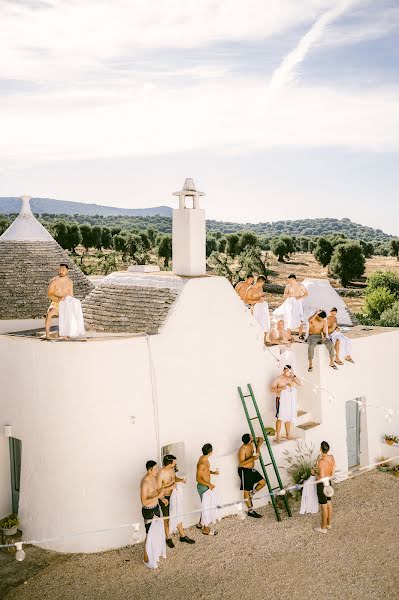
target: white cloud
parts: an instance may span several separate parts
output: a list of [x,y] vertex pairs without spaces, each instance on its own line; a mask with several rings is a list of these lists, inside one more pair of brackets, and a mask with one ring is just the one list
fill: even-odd
[[296,47],[284,58],[280,66],[274,71],[269,88],[271,92],[277,91],[294,80],[294,70],[305,58],[313,46],[321,40],[327,26],[340,16],[347,10],[354,5],[353,0],[337,0],[334,5],[320,15],[310,28],[300,40]]
[[[331,15],[329,0],[253,0],[244,6],[241,0],[153,0],[146,2],[135,0],[101,1],[97,0],[63,1],[53,0],[32,9],[33,3],[0,3],[0,77],[32,81],[38,85],[38,91],[0,96],[0,158],[4,166],[65,159],[147,155],[221,147],[227,152],[291,146],[338,146],[359,150],[391,150],[399,148],[399,88],[358,93],[330,88],[285,86],[277,99],[270,95],[262,71],[250,79],[242,78],[226,65],[216,67],[209,62],[188,67],[184,59],[184,49],[194,46],[206,47],[214,41],[273,40],[273,36],[306,24],[311,30],[282,64],[283,82],[290,81],[293,70],[306,55],[312,45],[321,43],[323,30]],[[109,62],[128,61],[143,48],[161,53],[163,49],[177,47],[181,61],[166,69],[155,63],[149,69],[118,69]],[[175,82],[183,77],[184,86]]]

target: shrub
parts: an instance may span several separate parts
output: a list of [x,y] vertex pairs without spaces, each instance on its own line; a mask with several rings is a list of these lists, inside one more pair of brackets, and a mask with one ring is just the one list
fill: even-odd
[[276,257],[277,257],[280,262],[284,262],[284,256],[288,254],[288,249],[285,242],[280,238],[275,238],[271,240],[271,250]]
[[367,283],[367,287],[365,291],[366,295],[370,294],[373,291],[378,288],[385,288],[389,290],[399,300],[399,276],[395,273],[391,271],[377,271],[368,277]]
[[386,288],[377,288],[369,293],[366,298],[365,303],[365,309],[367,314],[374,320],[379,320],[383,312],[392,307],[395,302],[395,296]]
[[331,273],[338,277],[344,287],[353,279],[356,279],[362,276],[365,270],[365,258],[360,244],[356,242],[348,242],[346,243],[339,244],[335,247],[330,264],[330,269]]
[[289,465],[286,470],[293,484],[297,484],[302,485],[311,475],[312,469],[316,468],[317,454],[313,446],[307,446],[305,442],[299,440],[296,445],[296,449],[293,454],[290,454],[288,450],[283,452],[286,457],[286,461]]
[[239,242],[238,247],[239,252],[242,252],[248,247],[252,248],[258,245],[258,239],[257,235],[249,231],[248,231],[241,233]]
[[379,324],[385,327],[399,327],[399,301],[396,301],[391,307],[384,310],[381,314]]
[[317,261],[325,268],[330,262],[334,249],[333,245],[328,239],[324,238],[320,238],[318,241],[313,253]]

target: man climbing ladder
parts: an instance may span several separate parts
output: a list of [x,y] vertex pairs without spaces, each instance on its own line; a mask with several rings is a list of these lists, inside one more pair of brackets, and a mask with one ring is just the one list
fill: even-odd
[[[278,521],[281,521],[281,514],[276,502],[277,490],[283,490],[284,488],[279,472],[264,426],[254,394],[251,385],[247,383],[248,391],[250,393],[244,395],[241,387],[238,387],[239,394],[247,420],[250,431],[253,439],[256,439],[253,423],[254,420],[258,420],[263,436],[265,442],[264,451],[267,451],[268,459],[266,463],[264,462],[262,454],[260,451],[260,445],[256,444],[259,449],[259,459],[264,477],[270,496],[273,507]],[[270,479],[267,472],[267,467],[272,466],[278,485],[273,488],[270,482]],[[250,397],[257,416],[251,418],[248,409],[246,399]],[[282,495],[285,510],[290,518],[292,515],[286,494]]]
[[243,492],[245,502],[248,508],[248,517],[261,518],[263,517],[253,509],[252,497],[266,485],[266,481],[262,476],[255,468],[255,460],[259,460],[260,448],[264,441],[263,437],[254,438],[247,433],[242,436],[242,444],[238,452],[238,474],[240,478],[240,488]]

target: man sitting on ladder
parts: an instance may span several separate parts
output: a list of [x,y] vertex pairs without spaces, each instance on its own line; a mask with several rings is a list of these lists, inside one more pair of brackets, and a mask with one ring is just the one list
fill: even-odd
[[250,434],[247,433],[242,436],[242,444],[238,452],[238,473],[241,483],[240,488],[243,492],[245,502],[248,508],[248,516],[256,518],[262,518],[262,516],[253,509],[252,497],[265,486],[266,482],[262,475],[254,468],[255,462],[259,457],[260,448],[265,439],[261,437],[256,438],[256,449],[254,439]]

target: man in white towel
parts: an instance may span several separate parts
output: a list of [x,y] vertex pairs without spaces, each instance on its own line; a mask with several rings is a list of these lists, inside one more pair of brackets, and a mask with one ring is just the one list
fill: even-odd
[[334,345],[335,353],[335,362],[339,365],[343,365],[340,355],[348,362],[353,363],[354,362],[351,356],[351,349],[352,347],[351,340],[342,333],[338,325],[337,316],[337,308],[332,308],[328,317],[327,316],[328,332],[331,340]]
[[266,299],[266,295],[263,289],[264,284],[266,280],[264,276],[259,276],[254,284],[247,289],[244,300],[247,306],[251,308],[251,312],[261,327],[264,333],[264,343],[266,344],[267,333],[270,329],[270,320],[269,307]]
[[60,263],[58,271],[58,276],[57,276],[51,280],[48,289],[48,297],[51,302],[46,315],[45,324],[45,335],[46,339],[50,339],[50,333],[51,321],[53,317],[59,316],[59,303],[68,296],[73,296],[73,281],[68,277],[69,267],[66,263]]
[[[201,504],[203,505],[203,496],[209,490],[213,491],[215,489],[215,485],[210,482],[211,475],[219,475],[219,470],[211,471],[210,466],[209,459],[213,451],[212,444],[208,443],[202,447],[202,454],[199,459],[197,465],[196,477],[197,485],[197,490],[201,500]],[[213,536],[217,534],[217,530],[213,530],[207,525],[202,525],[202,515],[197,528],[202,529],[202,533],[205,535],[209,535]]]
[[[170,454],[166,454],[163,459],[163,468],[160,469],[157,479],[159,489],[163,489],[165,496],[159,500],[162,513],[165,518],[164,523],[166,539],[166,543],[169,548],[174,548],[175,546],[173,541],[170,536],[169,525],[169,519],[171,503],[171,497],[177,494],[177,483],[184,483],[186,482],[185,478],[179,478],[176,474],[176,457]],[[180,542],[183,542],[194,545],[195,541],[188,537],[185,532],[181,521],[179,521],[176,526],[180,536]]]
[[245,301],[245,296],[247,291],[249,287],[253,285],[254,281],[254,278],[252,274],[248,274],[245,280],[246,281],[241,281],[235,286],[235,290],[242,301]]
[[285,288],[284,295],[286,299],[282,305],[273,311],[273,313],[276,319],[282,318],[284,321],[284,327],[288,332],[291,337],[292,330],[299,329],[299,339],[303,340],[304,338],[303,328],[304,324],[304,315],[302,301],[308,296],[308,292],[304,285],[298,282],[295,274],[288,275],[288,282]]
[[[161,517],[159,505],[159,499],[164,497],[164,490],[159,490],[157,480],[159,470],[156,462],[150,459],[146,464],[146,468],[147,472],[141,481],[140,488],[140,493],[142,508],[142,515],[144,520],[146,535],[144,546],[144,564],[149,568],[156,568],[157,560],[161,556],[163,551],[162,546],[155,552],[155,556],[148,557],[147,548],[148,535],[152,524],[152,519]],[[163,531],[163,542],[166,536]]]
[[302,385],[301,381],[294,373],[290,365],[286,365],[283,370],[283,373],[272,382],[270,390],[276,395],[276,432],[275,443],[281,443],[281,431],[282,423],[285,423],[286,436],[287,440],[292,440],[296,438],[291,435],[291,424],[296,424],[297,414],[297,392],[296,387]]
[[263,437],[254,438],[247,433],[242,436],[242,444],[239,449],[238,454],[238,474],[240,478],[240,488],[243,492],[245,502],[248,508],[248,517],[261,518],[263,517],[253,509],[253,504],[252,499],[254,495],[264,487],[266,483],[264,478],[255,468],[255,460],[259,459],[260,448],[264,441]]

